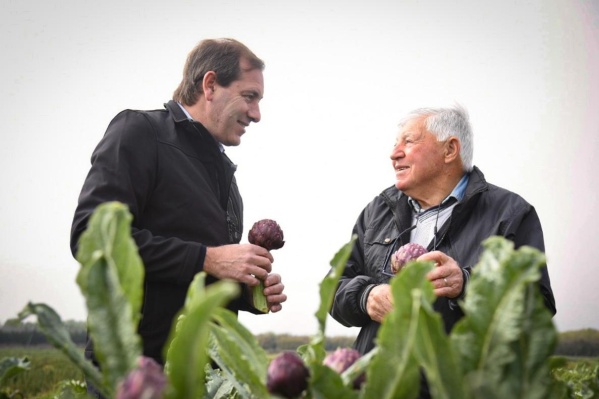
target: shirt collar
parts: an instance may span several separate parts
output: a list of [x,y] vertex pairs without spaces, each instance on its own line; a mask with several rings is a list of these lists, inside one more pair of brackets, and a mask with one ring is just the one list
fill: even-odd
[[[443,207],[449,203],[458,202],[462,200],[465,194],[466,189],[469,179],[469,173],[465,173],[449,195],[442,201],[439,207]],[[421,212],[422,209],[418,202],[410,197],[408,197],[408,201],[413,210],[417,213]]]
[[[199,122],[193,119],[191,115],[189,113],[181,103],[177,102],[177,103],[182,110],[185,114],[189,121],[194,122]],[[221,153],[223,153],[225,152],[225,148],[224,147],[221,143],[217,141],[217,143],[219,147]]]

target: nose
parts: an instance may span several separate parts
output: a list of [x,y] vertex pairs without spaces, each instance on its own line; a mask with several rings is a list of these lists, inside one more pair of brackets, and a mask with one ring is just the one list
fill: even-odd
[[250,105],[248,112],[249,117],[254,123],[258,123],[260,121],[261,117],[260,109],[258,104],[252,104],[254,105]]
[[405,155],[404,151],[403,150],[403,146],[400,144],[396,144],[393,148],[393,149],[390,155],[390,159],[392,160],[404,157]]

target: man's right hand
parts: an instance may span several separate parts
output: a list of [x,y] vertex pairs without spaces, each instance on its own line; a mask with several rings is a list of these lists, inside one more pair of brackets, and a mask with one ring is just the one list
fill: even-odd
[[272,268],[273,258],[269,251],[259,246],[251,244],[232,244],[216,247],[207,247],[203,270],[207,273],[219,279],[227,279],[237,281],[251,286],[255,286],[259,284],[259,280],[265,280]]
[[382,284],[374,287],[369,293],[366,305],[367,312],[371,319],[377,322],[382,323],[383,318],[393,309],[393,300],[389,284]]

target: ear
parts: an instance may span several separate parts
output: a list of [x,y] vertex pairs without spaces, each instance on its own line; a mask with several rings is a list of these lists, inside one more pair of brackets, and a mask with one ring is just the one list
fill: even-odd
[[445,143],[444,156],[445,154],[445,162],[450,163],[460,159],[460,155],[461,145],[459,140],[456,136],[451,136]]
[[213,97],[216,85],[216,73],[213,71],[208,71],[204,76],[202,83],[202,90],[205,97],[207,101],[211,101]]

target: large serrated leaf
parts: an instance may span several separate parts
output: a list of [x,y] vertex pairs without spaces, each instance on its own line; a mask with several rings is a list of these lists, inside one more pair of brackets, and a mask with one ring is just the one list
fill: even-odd
[[501,237],[491,237],[483,243],[485,249],[479,263],[473,270],[466,298],[462,306],[466,315],[454,328],[451,335],[451,340],[459,356],[465,377],[465,382],[475,398],[502,398],[508,396],[512,398],[545,397],[549,385],[544,380],[549,368],[544,363],[549,355],[547,344],[553,345],[555,332],[548,311],[542,304],[537,283],[540,277],[539,268],[545,264],[545,256],[539,251],[525,246],[515,251],[511,242]]
[[171,332],[171,337],[167,352],[167,367],[165,368],[170,385],[165,395],[165,399],[175,399],[202,398],[206,391],[205,382],[205,367],[208,361],[207,351],[210,329],[209,324],[216,309],[229,301],[239,293],[239,286],[229,281],[220,281],[204,288],[205,273],[198,274],[190,286],[188,292],[196,292],[195,296],[187,294],[192,299],[187,302],[183,311],[183,317],[179,317]]

